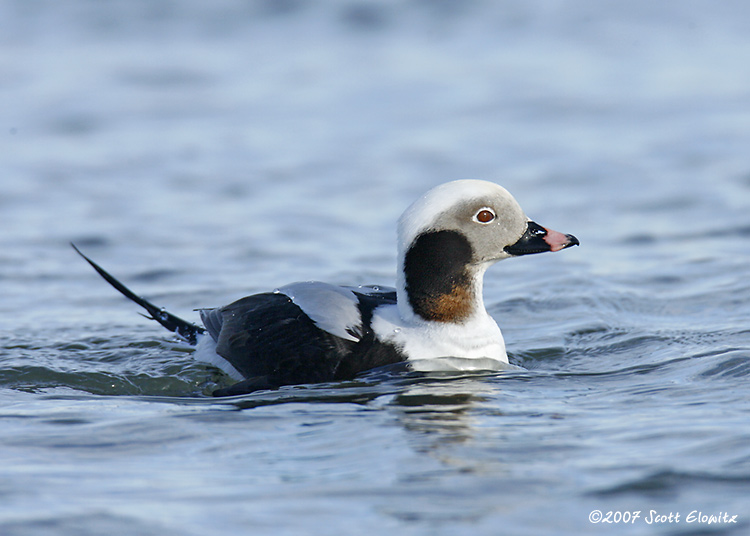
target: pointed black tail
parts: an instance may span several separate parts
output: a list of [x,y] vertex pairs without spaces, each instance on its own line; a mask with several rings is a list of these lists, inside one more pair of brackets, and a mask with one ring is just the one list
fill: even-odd
[[156,321],[170,331],[176,333],[185,339],[189,343],[194,345],[197,341],[197,335],[205,331],[203,328],[171,314],[149,302],[143,298],[138,296],[84,254],[71,242],[73,249],[95,269],[105,280],[126,297],[142,307],[148,312],[150,316],[144,315],[145,317]]

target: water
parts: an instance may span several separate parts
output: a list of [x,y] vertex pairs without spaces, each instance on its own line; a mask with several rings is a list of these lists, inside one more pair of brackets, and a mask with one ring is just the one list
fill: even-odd
[[[414,534],[746,534],[750,526],[750,210],[750,36],[750,11],[743,2],[373,2],[169,2],[165,1],[37,2],[0,1],[0,90],[3,96],[0,196],[0,530],[3,535],[68,534]],[[193,362],[187,349],[111,290],[67,245],[71,241],[143,295],[178,315],[196,319],[193,308],[221,305],[251,292],[268,291],[296,280],[316,279],[350,285],[394,283],[394,222],[404,207],[430,186],[456,178],[485,178],[504,184],[539,223],[578,236],[583,246],[556,254],[505,261],[488,272],[484,299],[504,332],[512,361],[527,371],[486,374],[413,374],[387,370],[342,384],[295,387],[220,401],[204,396],[229,381],[216,370]],[[726,512],[737,523],[712,523],[704,516]]]

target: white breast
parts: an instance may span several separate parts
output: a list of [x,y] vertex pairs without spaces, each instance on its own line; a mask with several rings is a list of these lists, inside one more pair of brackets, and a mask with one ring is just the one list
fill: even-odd
[[[403,321],[396,305],[379,306],[375,311],[372,327],[378,339],[394,344],[400,347],[415,370],[425,371],[444,370],[492,370],[505,369],[508,362],[505,346],[501,331],[493,319],[486,313],[478,315],[466,323],[456,324],[418,320]],[[456,360],[448,360],[444,358],[460,358]]]

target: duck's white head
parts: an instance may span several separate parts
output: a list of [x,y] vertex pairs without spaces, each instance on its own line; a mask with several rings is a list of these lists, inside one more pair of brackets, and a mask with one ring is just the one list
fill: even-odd
[[557,251],[579,243],[575,237],[547,229],[530,220],[510,193],[502,187],[491,182],[476,180],[459,180],[440,185],[430,190],[412,204],[399,219],[398,230],[399,263],[398,284],[398,303],[400,315],[406,320],[464,323],[477,315],[486,315],[482,298],[482,286],[484,271],[493,263],[509,257],[548,251]]

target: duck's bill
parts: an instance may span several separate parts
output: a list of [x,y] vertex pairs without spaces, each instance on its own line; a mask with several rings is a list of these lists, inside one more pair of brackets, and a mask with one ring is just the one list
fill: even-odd
[[527,230],[515,244],[508,246],[504,248],[507,253],[514,256],[518,256],[546,252],[555,252],[572,246],[579,245],[578,239],[574,236],[569,234],[565,234],[549,229],[545,228],[533,221],[529,221],[527,225]]

